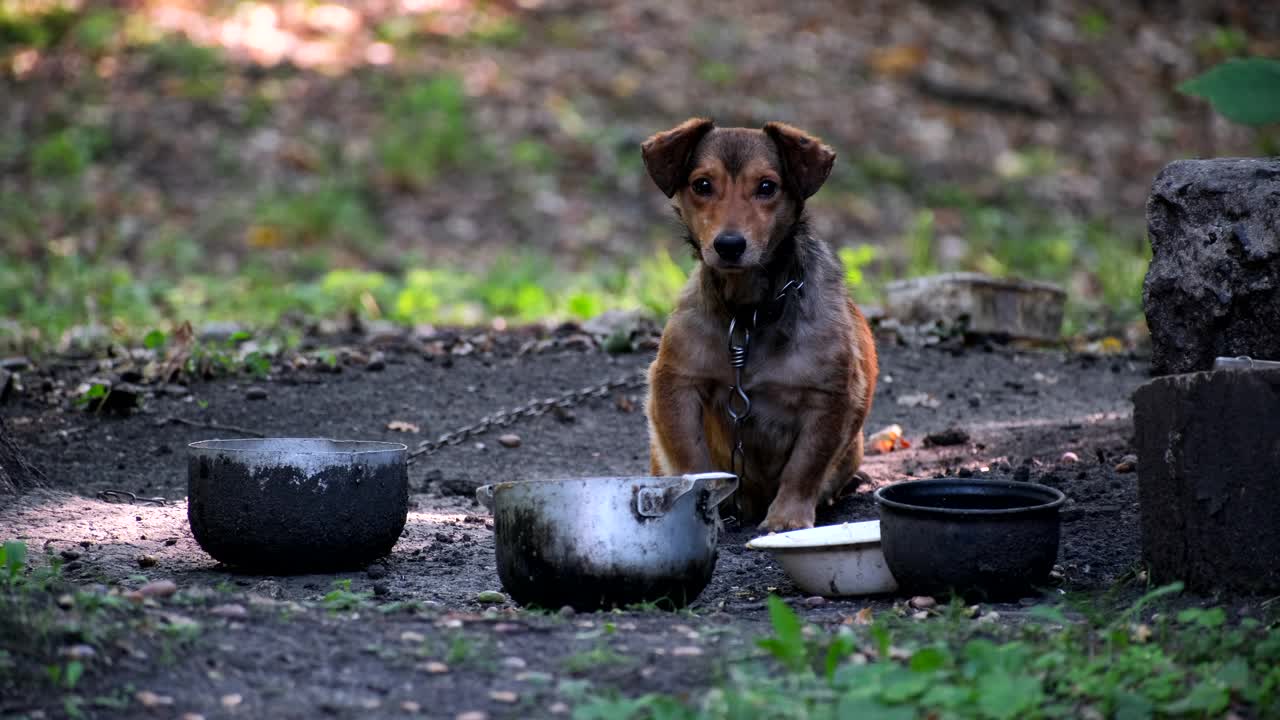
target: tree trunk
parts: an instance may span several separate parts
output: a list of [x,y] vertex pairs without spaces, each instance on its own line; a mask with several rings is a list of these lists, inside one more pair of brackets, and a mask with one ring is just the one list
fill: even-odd
[[27,491],[43,484],[45,478],[42,472],[27,460],[14,442],[12,436],[2,418],[0,418],[0,495],[11,495]]

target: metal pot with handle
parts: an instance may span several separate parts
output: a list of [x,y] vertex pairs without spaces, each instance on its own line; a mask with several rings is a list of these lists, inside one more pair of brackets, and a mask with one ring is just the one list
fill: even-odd
[[651,602],[678,609],[695,600],[710,580],[716,562],[719,524],[718,505],[738,487],[736,475],[717,472],[673,477],[605,477],[504,482],[478,488],[477,497],[494,515],[497,569],[504,588],[518,603],[553,609],[568,605],[583,611]]

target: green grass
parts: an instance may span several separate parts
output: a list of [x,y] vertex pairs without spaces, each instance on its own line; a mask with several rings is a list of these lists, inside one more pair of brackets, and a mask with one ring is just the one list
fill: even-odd
[[411,190],[422,190],[444,171],[460,168],[481,158],[482,149],[471,131],[469,112],[461,81],[454,75],[443,75],[389,90],[385,99],[383,114],[385,125],[378,141],[377,154],[381,172],[392,185]]
[[970,620],[961,604],[942,609],[940,616],[921,622],[890,615],[858,630],[844,625],[834,632],[809,626],[776,596],[768,601],[774,633],[757,643],[764,655],[728,664],[724,679],[715,688],[691,695],[595,695],[575,708],[574,718],[693,720],[732,718],[970,718],[983,719],[1113,717],[1119,718],[1222,717],[1231,712],[1273,718],[1280,703],[1280,627],[1250,618],[1231,624],[1222,608],[1188,608],[1178,612],[1157,612],[1163,598],[1181,591],[1177,584],[1153,590],[1130,607],[1094,612],[1082,620],[1069,620],[1057,606],[1031,608],[1026,622],[1001,626]]

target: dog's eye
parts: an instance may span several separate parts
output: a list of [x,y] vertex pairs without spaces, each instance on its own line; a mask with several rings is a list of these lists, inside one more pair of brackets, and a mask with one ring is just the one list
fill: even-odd
[[711,195],[713,191],[713,187],[710,181],[705,178],[699,178],[692,183],[692,188],[695,193],[700,196],[707,196]]
[[777,184],[771,180],[762,180],[758,186],[756,193],[757,196],[761,198],[771,198],[776,192],[778,188]]

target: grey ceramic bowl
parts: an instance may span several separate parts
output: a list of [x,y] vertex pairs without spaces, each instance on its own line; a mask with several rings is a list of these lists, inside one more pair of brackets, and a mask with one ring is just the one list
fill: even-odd
[[208,440],[190,444],[188,468],[188,515],[193,534],[201,547],[218,561],[245,569],[278,573],[311,572],[359,567],[391,552],[408,518],[407,446],[396,443],[300,438],[270,438],[266,439]]

